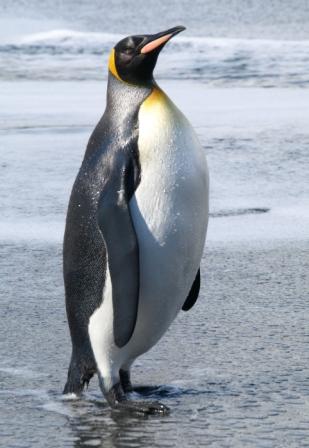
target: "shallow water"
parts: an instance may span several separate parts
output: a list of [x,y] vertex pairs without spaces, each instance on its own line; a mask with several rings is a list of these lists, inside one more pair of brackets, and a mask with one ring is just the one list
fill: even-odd
[[239,446],[243,447],[308,446],[309,429],[308,314],[306,291],[309,287],[307,277],[309,243],[286,243],[266,248],[225,245],[209,245],[203,261],[203,287],[198,303],[191,312],[181,314],[162,341],[150,352],[139,360],[133,371],[134,383],[148,386],[143,392],[144,398],[158,399],[171,407],[171,414],[165,417],[142,417],[123,415],[110,411],[101,397],[96,380],[92,380],[89,390],[81,400],[64,399],[61,394],[69,358],[69,344],[63,304],[63,290],[61,280],[61,251],[58,244],[1,244],[1,270],[7,279],[5,291],[1,290],[2,316],[1,339],[6,341],[1,350],[0,382],[1,420],[0,430],[2,446],[27,447],[103,446],[118,447],[162,446]]

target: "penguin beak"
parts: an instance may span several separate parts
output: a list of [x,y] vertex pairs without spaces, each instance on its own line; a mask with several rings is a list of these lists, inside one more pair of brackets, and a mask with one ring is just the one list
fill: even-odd
[[158,48],[162,49],[165,44],[174,36],[180,32],[185,30],[185,26],[178,26],[173,28],[172,28],[162,32],[152,35],[147,36],[145,40],[143,41],[142,46],[140,50],[140,53],[144,54],[149,53]]

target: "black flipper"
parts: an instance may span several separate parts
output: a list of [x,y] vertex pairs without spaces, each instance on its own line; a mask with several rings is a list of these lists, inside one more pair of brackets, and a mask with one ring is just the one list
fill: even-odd
[[192,285],[191,289],[187,298],[182,308],[183,311],[187,311],[191,309],[193,307],[197,300],[199,294],[200,286],[200,268],[197,273],[196,277]]
[[133,158],[129,159],[117,156],[118,160],[113,162],[113,170],[101,195],[98,207],[98,223],[106,246],[108,263],[111,278],[114,315],[114,339],[118,347],[123,347],[130,339],[134,330],[137,316],[139,292],[139,251],[137,237],[132,220],[128,203],[134,193],[137,175],[137,166]]
[[109,267],[113,287],[115,318],[115,338],[117,345],[122,346],[129,340],[135,325],[138,298],[139,278],[138,247],[128,205],[129,201],[139,184],[141,176],[138,157],[138,115],[139,107],[152,91],[150,87],[138,88],[122,82],[110,75],[108,83],[107,108],[90,138],[83,162],[73,187],[68,210],[63,252],[66,307],[72,342],[72,356],[65,391],[74,391],[78,393],[96,370],[97,366],[88,332],[90,318],[102,303],[107,271]]

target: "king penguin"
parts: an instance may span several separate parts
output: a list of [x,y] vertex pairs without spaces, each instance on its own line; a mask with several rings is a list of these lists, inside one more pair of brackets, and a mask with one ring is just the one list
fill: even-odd
[[106,109],[89,140],[83,161],[73,187],[69,203],[64,240],[64,277],[67,314],[72,343],[72,354],[64,393],[80,393],[94,374],[98,374],[100,388],[111,408],[149,414],[167,412],[169,408],[158,402],[133,400],[130,368],[136,359],[155,345],[168,329],[180,310],[189,310],[197,300],[200,286],[200,266],[208,223],[208,170],[204,152],[190,123],[154,80],[153,73],[159,53],[168,41],[186,28],[179,26],[153,35],[134,35],[122,40],[110,51]]

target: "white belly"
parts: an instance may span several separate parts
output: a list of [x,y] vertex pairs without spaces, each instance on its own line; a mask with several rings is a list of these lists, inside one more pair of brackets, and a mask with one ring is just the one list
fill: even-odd
[[141,181],[129,205],[139,244],[140,258],[140,291],[137,322],[133,335],[127,345],[120,349],[116,347],[113,341],[113,322],[112,294],[109,273],[107,277],[103,303],[90,319],[89,331],[96,358],[102,369],[111,369],[109,365],[112,359],[115,371],[151,348],[163,335],[185,302],[200,265],[206,234],[208,218],[208,173],[205,155],[189,122],[162,92],[151,95],[142,106],[139,115],[139,138],[138,142],[141,170]]
[[137,324],[133,336],[128,345],[128,349],[139,354],[149,349],[162,336],[176,316],[186,299],[199,268],[205,240],[208,218],[208,173],[205,155],[189,122],[169,99],[161,94],[149,107],[142,106],[139,116],[139,139],[138,144],[141,169],[141,181],[130,203],[131,212],[139,243],[140,257],[140,294]]

